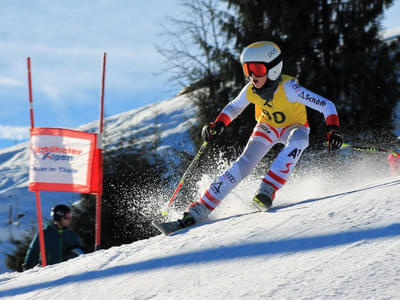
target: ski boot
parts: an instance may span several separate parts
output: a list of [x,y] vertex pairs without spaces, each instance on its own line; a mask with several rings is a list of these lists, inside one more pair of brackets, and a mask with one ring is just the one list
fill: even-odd
[[183,217],[182,219],[178,219],[177,221],[179,224],[181,229],[182,228],[183,228],[194,225],[196,222],[194,218],[187,212],[184,212]]
[[271,206],[275,195],[275,191],[273,187],[271,185],[264,183],[262,183],[256,194],[256,195],[253,199],[253,206],[254,206],[261,211],[267,211]]

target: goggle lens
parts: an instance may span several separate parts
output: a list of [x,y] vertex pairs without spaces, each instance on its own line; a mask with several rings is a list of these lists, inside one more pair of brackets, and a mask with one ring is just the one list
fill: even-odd
[[248,77],[252,74],[253,74],[258,77],[261,77],[267,74],[267,68],[265,64],[261,63],[253,62],[249,62],[251,63],[244,63],[243,66],[244,73],[246,77]]

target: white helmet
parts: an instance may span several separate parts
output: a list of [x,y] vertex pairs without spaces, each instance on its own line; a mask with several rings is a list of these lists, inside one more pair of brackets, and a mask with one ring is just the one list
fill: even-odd
[[258,62],[263,63],[266,67],[267,75],[270,80],[276,80],[280,75],[282,70],[283,64],[282,60],[281,51],[277,44],[267,41],[258,41],[260,42],[255,42],[246,47],[242,52],[240,57],[240,61],[242,65],[244,72],[246,76],[251,76],[245,63]]

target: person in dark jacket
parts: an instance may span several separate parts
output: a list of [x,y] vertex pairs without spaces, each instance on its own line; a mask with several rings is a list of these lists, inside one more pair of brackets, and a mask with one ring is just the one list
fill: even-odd
[[[44,230],[44,234],[46,257],[46,261],[47,265],[56,264],[78,256],[83,253],[83,245],[79,236],[76,232],[72,231],[69,227],[71,223],[72,215],[71,209],[68,206],[60,204],[52,208],[51,215],[54,219],[50,222],[49,222]],[[23,266],[24,271],[31,268],[41,263],[41,258],[39,242],[39,236],[37,233],[31,242],[26,254]]]

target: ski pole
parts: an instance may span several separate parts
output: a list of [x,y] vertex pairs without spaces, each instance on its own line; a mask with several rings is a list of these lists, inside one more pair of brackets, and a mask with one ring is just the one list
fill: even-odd
[[200,157],[204,152],[207,146],[208,142],[204,141],[200,148],[198,152],[185,172],[182,177],[178,185],[169,201],[167,206],[167,210],[164,210],[161,214],[165,216],[168,215],[168,211],[172,203],[175,198],[181,187],[184,182],[185,178],[194,167],[198,161]]
[[373,152],[392,153],[393,155],[400,156],[400,152],[395,150],[383,148],[373,147],[358,146],[354,145],[347,144],[343,144],[342,148],[343,147],[346,148],[350,148],[354,150],[360,151]]

